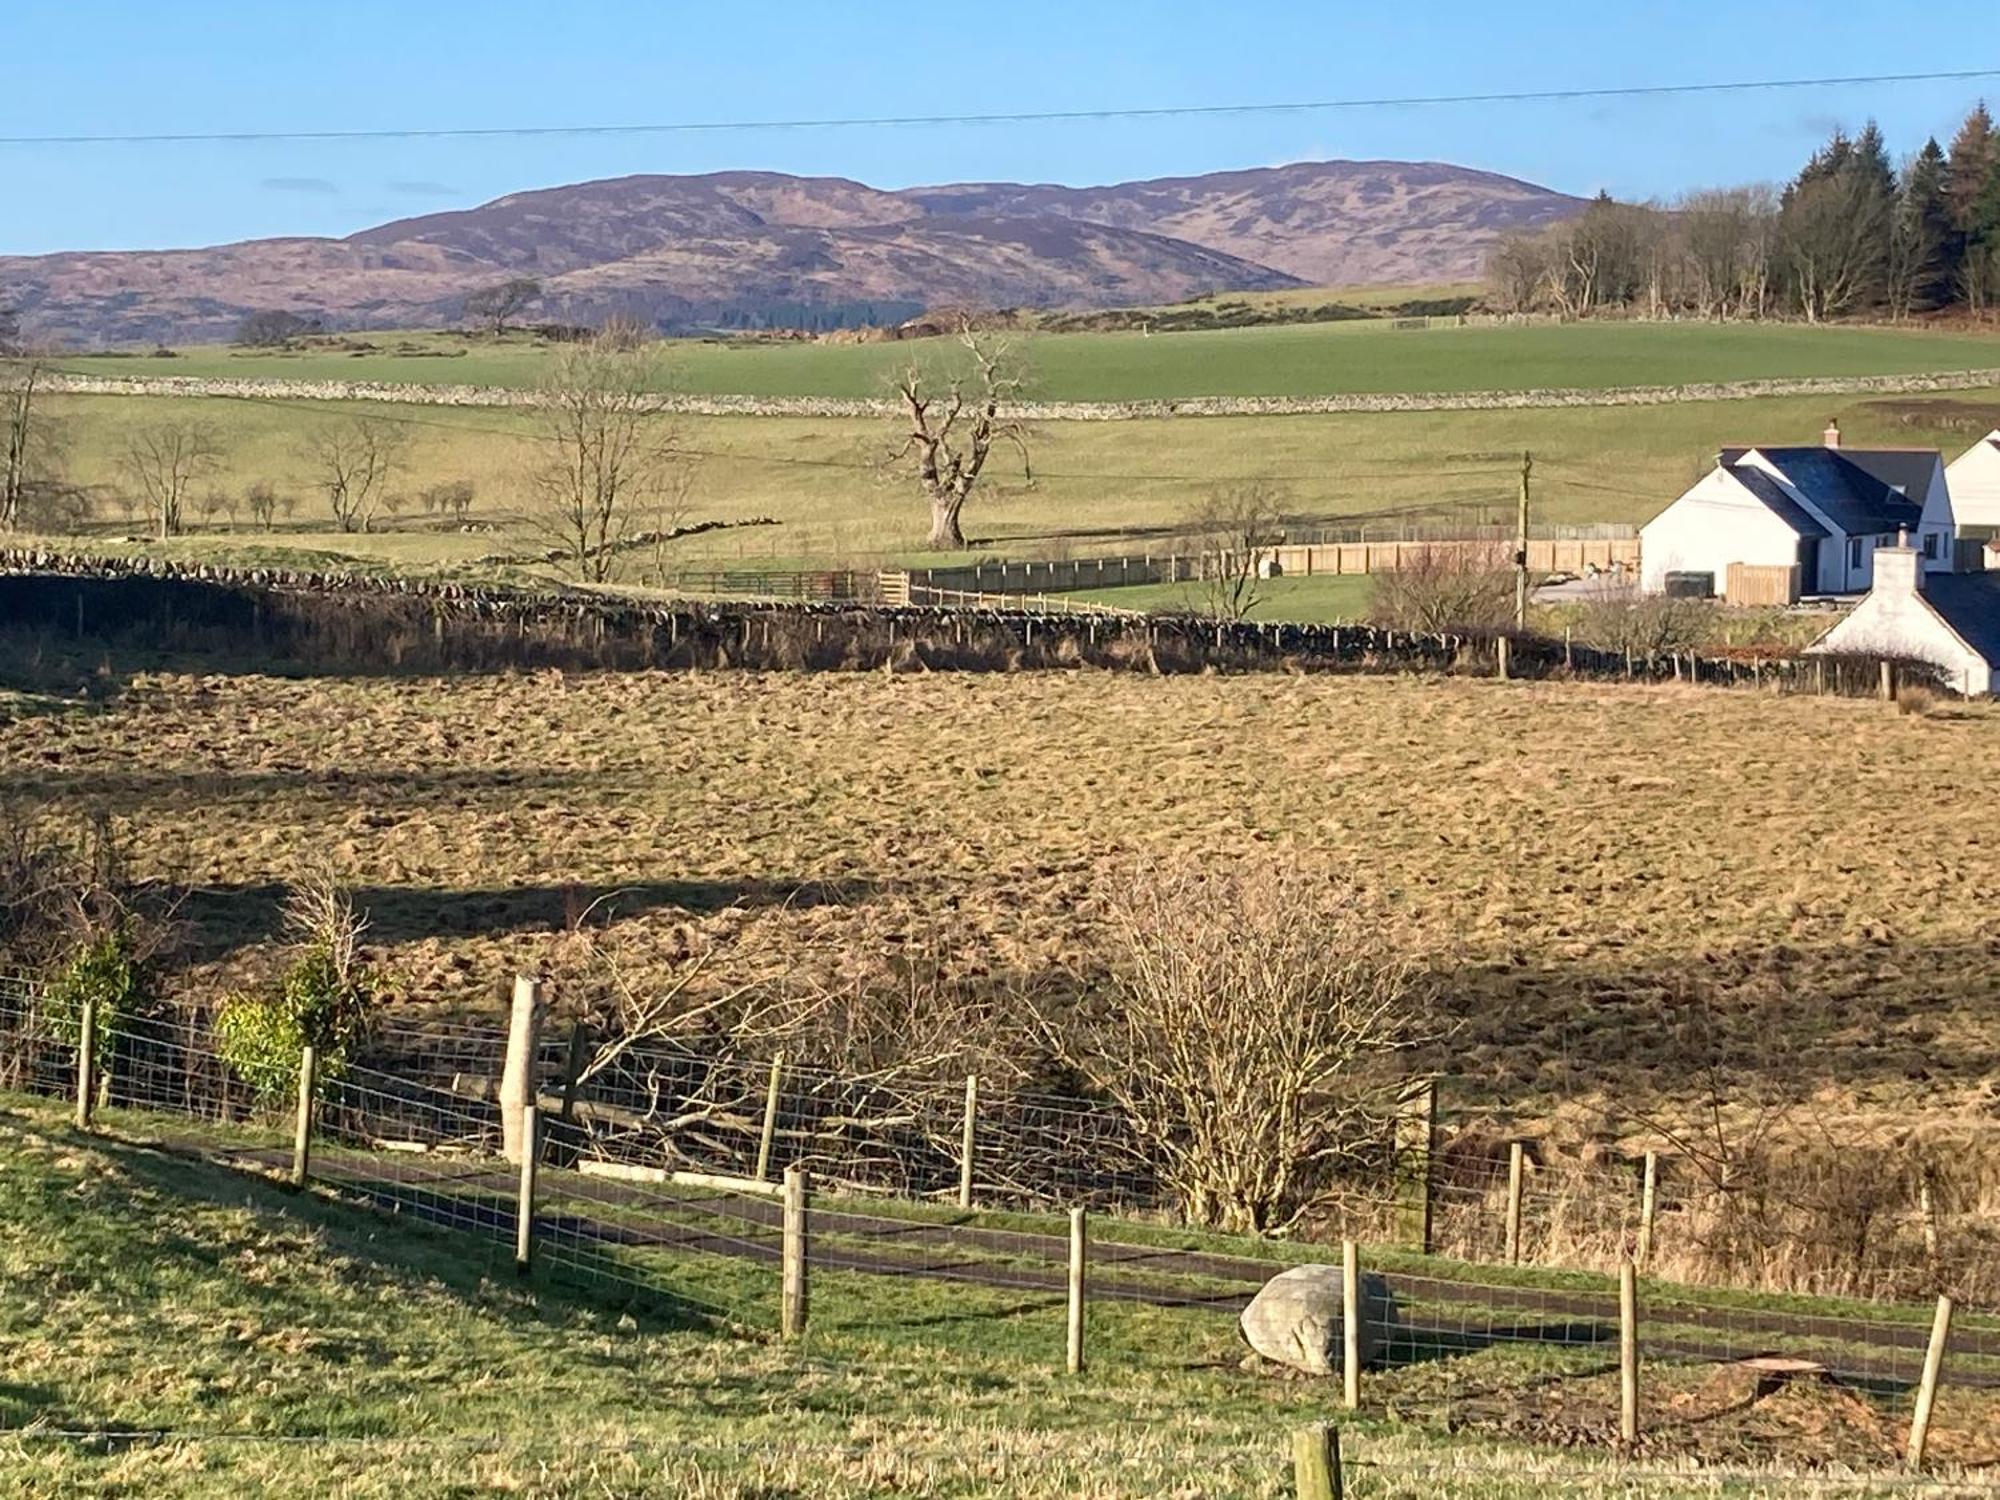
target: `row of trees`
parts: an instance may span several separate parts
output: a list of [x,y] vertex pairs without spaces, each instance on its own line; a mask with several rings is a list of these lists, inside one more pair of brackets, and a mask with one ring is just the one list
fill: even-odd
[[1732,319],[1790,315],[1813,321],[1870,313],[1902,317],[1954,309],[1984,314],[2000,295],[2000,132],[1983,103],[1970,113],[1947,149],[1932,138],[1897,170],[1874,123],[1852,137],[1838,130],[1783,189],[1755,186],[1695,192],[1667,205],[1622,203],[1602,194],[1575,220],[1501,241],[1488,263],[1489,296],[1506,310],[1542,310],[1575,317],[1614,313]]

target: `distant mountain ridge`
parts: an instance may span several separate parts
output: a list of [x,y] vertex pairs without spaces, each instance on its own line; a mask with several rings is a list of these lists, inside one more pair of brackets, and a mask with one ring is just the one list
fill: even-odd
[[340,239],[276,238],[199,249],[0,257],[0,301],[18,307],[26,334],[45,341],[87,345],[227,338],[247,311],[282,309],[323,318],[331,327],[389,327],[451,320],[469,292],[512,275],[543,282],[542,316],[587,323],[618,312],[677,332],[716,326],[833,326],[895,321],[936,304],[1080,309],[1171,302],[1208,293],[1365,282],[1462,280],[1478,275],[1496,237],[1579,213],[1583,201],[1492,173],[1434,163],[1322,162],[1092,187],[973,182],[888,191],[845,179],[744,171],[691,176],[634,176],[510,194],[479,207],[394,221]]

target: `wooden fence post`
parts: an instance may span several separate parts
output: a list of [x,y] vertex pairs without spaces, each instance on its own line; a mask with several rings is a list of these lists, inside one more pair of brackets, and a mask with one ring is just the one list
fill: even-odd
[[308,1045],[302,1048],[299,1066],[297,1101],[291,1182],[294,1187],[303,1188],[309,1179],[310,1147],[317,1077],[316,1048]]
[[1939,1296],[1918,1390],[1906,1455],[1906,1466],[1913,1471],[1922,1470],[1937,1388],[1950,1331],[1954,1305],[1948,1294]]
[[526,1276],[531,1272],[534,1240],[534,1209],[537,1186],[538,1146],[538,1108],[531,1103],[523,1111],[520,1123],[520,1166],[517,1197],[515,1263],[517,1275]]
[[1342,1243],[1343,1297],[1342,1335],[1343,1345],[1343,1399],[1347,1409],[1354,1410],[1359,1408],[1362,1337],[1361,1321],[1363,1314],[1361,1303],[1358,1243],[1351,1239],[1344,1239]]
[[565,1124],[573,1122],[576,1096],[587,1057],[592,1036],[591,1028],[587,1022],[579,1021],[572,1025],[565,1062],[560,1117]]
[[1433,1205],[1432,1162],[1436,1133],[1437,1093],[1435,1081],[1427,1081],[1404,1097],[1400,1115],[1398,1160],[1403,1244],[1427,1256],[1433,1250]]
[[1084,1342],[1088,1236],[1086,1209],[1082,1206],[1072,1207],[1070,1219],[1070,1249],[1066,1330],[1066,1371],[1072,1375],[1081,1374],[1085,1364]]
[[1879,665],[1880,676],[1879,695],[1883,701],[1894,701],[1896,694],[1895,664],[1891,661],[1884,658]]
[[88,1131],[91,1127],[96,1094],[95,1081],[95,1064],[97,1003],[94,998],[87,998],[82,1002],[77,1056],[77,1069],[75,1123],[78,1131]]
[[969,1073],[965,1080],[960,1168],[959,1207],[966,1211],[972,1207],[975,1151],[975,1128],[977,1105],[977,1076]]
[[542,989],[540,980],[518,975],[514,981],[507,1047],[500,1089],[500,1104],[504,1155],[510,1163],[518,1165],[523,1161],[523,1112],[536,1103],[535,1081]]
[[1298,1500],[1344,1500],[1338,1428],[1330,1424],[1316,1424],[1295,1431],[1293,1443],[1295,1490]]
[[789,1341],[801,1337],[807,1326],[809,1301],[807,1268],[809,1177],[806,1169],[795,1164],[787,1168],[784,1175],[781,1294],[781,1336]]
[[1658,1153],[1649,1149],[1645,1154],[1642,1180],[1641,1199],[1636,1252],[1636,1264],[1642,1268],[1649,1266],[1653,1251],[1657,1203]]
[[1510,1144],[1508,1186],[1505,1227],[1505,1252],[1509,1265],[1518,1265],[1521,1257],[1521,1223],[1525,1160],[1524,1145],[1518,1141]]
[[1939,1216],[1930,1168],[1925,1167],[1919,1182],[1918,1203],[1923,1240],[1927,1259],[1934,1262],[1938,1258],[1940,1247]]
[[1510,679],[1510,639],[1504,634],[1496,637],[1496,675],[1499,680],[1505,681]]
[[1639,1396],[1637,1279],[1635,1266],[1629,1256],[1621,1262],[1619,1278],[1621,1438],[1628,1449],[1637,1443],[1639,1429]]
[[768,1180],[781,1092],[783,1065],[783,1054],[779,1053],[772,1058],[762,1121],[754,1175],[759,1181]]

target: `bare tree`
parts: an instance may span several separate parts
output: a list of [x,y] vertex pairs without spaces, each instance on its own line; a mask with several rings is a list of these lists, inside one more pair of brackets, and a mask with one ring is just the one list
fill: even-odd
[[981,477],[995,442],[1011,444],[1020,455],[1029,483],[1033,483],[1026,425],[1005,411],[1022,394],[1024,377],[1008,343],[991,339],[963,319],[958,340],[964,357],[942,372],[927,372],[912,364],[895,386],[905,411],[908,432],[894,459],[914,456],[918,481],[932,507],[928,545],[937,550],[958,550],[966,545],[961,523],[963,508]]
[[42,371],[38,363],[31,360],[0,370],[0,530],[11,531],[24,524],[26,507],[37,489],[54,483],[61,463],[61,443],[57,428],[37,404]]
[[1517,577],[1508,552],[1502,544],[1454,541],[1403,549],[1398,568],[1374,576],[1373,614],[1385,624],[1413,631],[1500,629],[1513,623]]
[[179,418],[143,425],[133,430],[124,446],[123,467],[144,497],[150,515],[162,539],[181,534],[189,497],[194,485],[220,470],[223,452],[219,436],[213,425],[199,419]]
[[1600,649],[1626,652],[1638,660],[1697,647],[1709,641],[1718,621],[1716,606],[1705,600],[1635,592],[1628,584],[1607,579],[1599,582],[1578,609],[1575,627],[1577,638]]
[[1284,1234],[1339,1191],[1341,1176],[1378,1158],[1409,1080],[1398,1056],[1431,1037],[1435,985],[1423,966],[1427,948],[1406,920],[1348,881],[1264,864],[1229,872],[1192,864],[1137,878],[1110,903],[1114,969],[1109,984],[1077,1011],[1043,1022],[1046,1040],[1058,1057],[1111,1099],[1138,1133],[1191,1221],[1239,1232]]
[[497,336],[504,333],[508,321],[542,295],[541,283],[533,278],[513,278],[501,283],[474,291],[465,298],[464,309],[467,318],[475,318],[489,325],[492,333]]
[[315,433],[305,444],[300,454],[314,471],[314,482],[325,493],[334,519],[343,532],[369,531],[393,477],[403,469],[409,441],[404,427],[385,418],[363,415],[344,419]]
[[1213,492],[1194,507],[1186,530],[1201,552],[1198,581],[1206,612],[1218,620],[1242,621],[1262,602],[1261,582],[1264,562],[1283,538],[1277,491],[1260,481]]
[[646,522],[670,526],[661,511],[686,499],[673,480],[683,463],[672,424],[659,412],[658,392],[666,378],[662,355],[656,342],[629,348],[603,337],[561,349],[542,388],[539,462],[529,475],[531,502],[521,520],[563,552],[565,566],[582,582],[606,582],[616,573],[620,546],[633,526]]
[[250,485],[245,494],[245,501],[253,522],[261,526],[267,532],[272,530],[279,502],[275,487],[268,481],[259,480]]

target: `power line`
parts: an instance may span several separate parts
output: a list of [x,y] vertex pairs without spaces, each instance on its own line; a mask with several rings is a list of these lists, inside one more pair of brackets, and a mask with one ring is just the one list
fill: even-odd
[[1962,82],[2000,78],[2000,67],[1927,72],[1427,95],[1360,97],[1297,101],[981,113],[576,125],[263,131],[150,132],[0,136],[0,146],[17,147],[339,141],[367,141],[614,136],[848,129],[964,127],[1217,117],[1380,109],[1623,99],[1932,82]]

